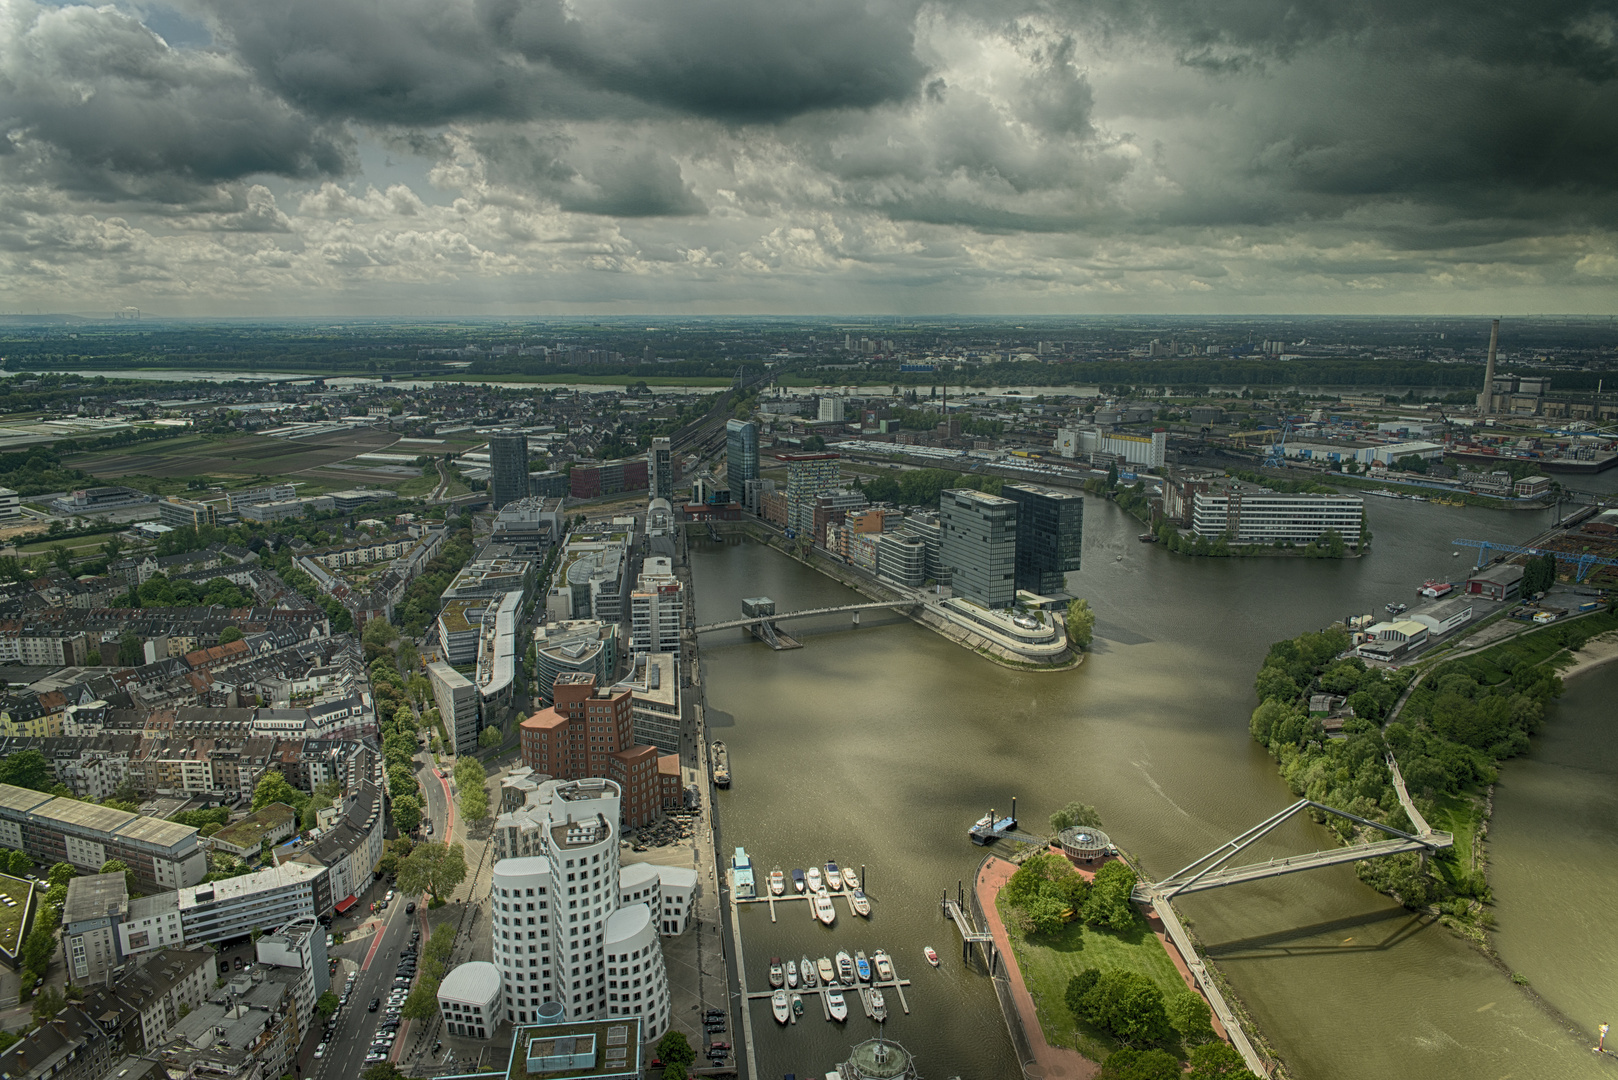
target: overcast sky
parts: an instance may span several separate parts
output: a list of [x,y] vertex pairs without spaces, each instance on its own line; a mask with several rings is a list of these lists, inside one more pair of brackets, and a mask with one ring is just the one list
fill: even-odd
[[99,7],[0,0],[0,311],[95,313],[130,305],[168,315],[689,313],[1614,312],[1618,307],[1618,20],[1612,0],[1071,0],[128,0]]

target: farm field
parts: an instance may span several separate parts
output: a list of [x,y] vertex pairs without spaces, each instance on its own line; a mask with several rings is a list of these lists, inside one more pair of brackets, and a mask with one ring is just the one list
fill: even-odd
[[342,485],[316,481],[300,474],[390,445],[397,439],[392,433],[365,430],[339,433],[323,438],[295,440],[252,435],[230,438],[191,435],[156,443],[115,450],[74,455],[65,462],[110,482],[137,477],[164,479],[202,477],[217,481],[248,481],[258,477],[288,476],[308,483],[311,488],[334,489]]

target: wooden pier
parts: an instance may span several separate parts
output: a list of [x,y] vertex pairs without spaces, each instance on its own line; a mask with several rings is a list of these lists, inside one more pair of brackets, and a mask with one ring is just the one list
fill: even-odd
[[[868,992],[873,989],[892,990],[900,1003],[903,1012],[907,1015],[911,1012],[902,988],[911,985],[911,980],[899,977],[895,969],[895,979],[856,984],[852,986],[841,984],[808,988],[801,985],[796,988],[782,988],[789,996],[795,993],[806,997],[813,995],[819,998],[826,1021],[832,1021],[827,992],[831,990],[841,990],[846,997],[857,996],[867,1016],[874,1019]],[[770,1002],[775,990],[745,992],[745,998],[750,1002]],[[789,1023],[796,1023],[798,1018],[793,1014],[789,1019]]]
[[[866,916],[859,916],[853,907],[852,897],[845,891],[827,892],[818,894],[807,892],[801,894],[794,892],[778,896],[770,894],[748,898],[735,898],[736,905],[765,903],[769,905],[771,921],[778,922],[777,913],[775,909],[777,904],[795,901],[810,901],[817,895],[827,895],[831,900],[843,899],[848,905],[848,912],[851,917],[869,918]],[[809,904],[809,914],[812,921],[818,921],[813,905]],[[867,892],[862,892],[867,902],[874,904],[874,898]]]

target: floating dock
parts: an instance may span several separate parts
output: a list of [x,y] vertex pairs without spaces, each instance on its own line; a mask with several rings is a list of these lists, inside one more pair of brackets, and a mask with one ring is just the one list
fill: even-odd
[[995,812],[992,808],[969,829],[969,836],[973,843],[982,846],[991,844],[1015,831],[1017,827],[1016,810],[1016,800],[1015,795],[1012,799],[1012,809],[1010,815],[1002,818],[996,818]]

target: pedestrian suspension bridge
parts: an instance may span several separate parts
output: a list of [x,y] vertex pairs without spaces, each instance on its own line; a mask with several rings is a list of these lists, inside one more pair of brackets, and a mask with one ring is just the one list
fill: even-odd
[[[779,621],[870,610],[913,608],[921,605],[922,601],[915,599],[898,599],[890,601],[875,602],[816,608],[790,612],[778,613],[773,610],[773,601],[769,602],[770,610],[738,619],[696,626],[693,632],[699,634],[716,631],[744,627],[754,627],[763,624],[773,624]],[[766,602],[769,598],[756,598]]]

